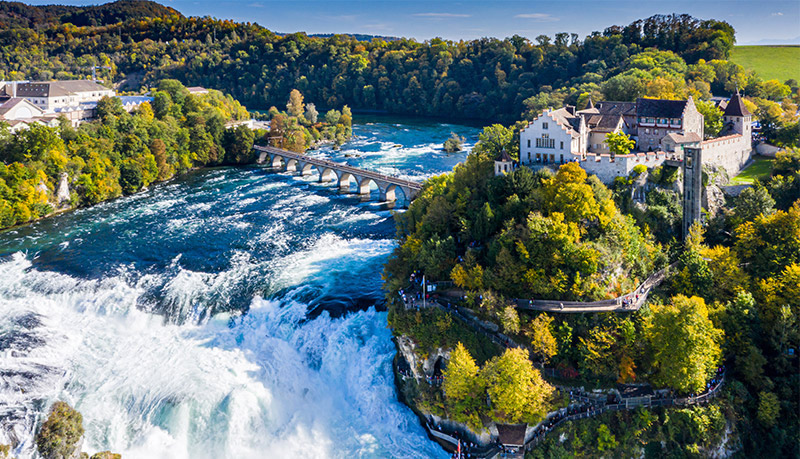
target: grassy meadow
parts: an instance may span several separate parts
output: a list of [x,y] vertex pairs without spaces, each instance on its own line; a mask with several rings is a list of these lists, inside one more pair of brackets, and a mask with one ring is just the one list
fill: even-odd
[[750,70],[754,70],[761,78],[767,80],[776,79],[782,83],[789,79],[794,79],[800,81],[800,44],[790,46],[735,46],[731,54],[730,60]]

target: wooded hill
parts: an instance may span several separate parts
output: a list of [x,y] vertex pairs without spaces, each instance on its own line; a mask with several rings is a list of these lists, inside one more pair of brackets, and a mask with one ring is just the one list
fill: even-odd
[[19,2],[0,2],[0,28],[11,28],[24,27],[37,29],[54,25],[70,23],[77,26],[96,26],[114,24],[137,18],[150,18],[174,16],[182,16],[179,12],[172,8],[148,0],[120,0],[102,5],[80,6],[52,5],[40,6],[29,5]]
[[228,91],[248,107],[265,109],[282,102],[293,88],[326,108],[347,105],[357,109],[374,109],[397,113],[485,119],[507,122],[518,119],[524,111],[539,109],[541,95],[560,91],[554,102],[577,103],[581,97],[633,99],[638,96],[679,97],[725,93],[738,85],[756,95],[761,80],[726,60],[734,42],[734,28],[722,21],[697,19],[686,15],[658,15],[623,26],[613,26],[582,39],[576,34],[559,33],[552,37],[541,35],[532,40],[517,35],[504,39],[485,38],[458,42],[434,39],[421,43],[410,39],[364,41],[338,34],[328,38],[313,38],[301,33],[280,36],[256,24],[166,14],[154,8],[149,18],[145,12],[110,13],[139,2],[119,2],[103,6],[108,13],[87,10],[82,14],[128,19],[115,25],[99,18],[96,26],[82,26],[87,21],[68,22],[71,14],[55,7],[56,12],[22,24],[14,23],[0,31],[0,47],[5,58],[0,63],[0,79],[64,79],[89,75],[94,64],[112,66],[102,77],[116,82],[133,73],[145,73],[144,85],[166,77],[178,79],[189,85],[201,85]]

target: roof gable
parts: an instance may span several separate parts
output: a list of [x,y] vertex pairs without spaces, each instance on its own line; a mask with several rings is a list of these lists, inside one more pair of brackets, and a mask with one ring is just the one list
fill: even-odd
[[725,108],[723,116],[736,116],[740,117],[753,115],[749,112],[744,104],[742,99],[738,93],[732,95],[730,100]]

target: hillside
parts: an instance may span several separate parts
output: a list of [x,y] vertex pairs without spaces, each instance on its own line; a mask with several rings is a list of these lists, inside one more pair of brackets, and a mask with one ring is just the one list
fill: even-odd
[[[89,76],[92,62],[113,67],[99,77],[117,82],[132,73],[145,72],[144,87],[164,78],[176,78],[188,84],[223,89],[253,109],[264,109],[283,103],[286,94],[294,88],[326,108],[342,106],[415,115],[494,120],[509,123],[518,120],[524,113],[563,103],[577,104],[580,98],[630,100],[640,95],[664,98],[707,97],[713,92],[725,93],[730,79],[744,70],[727,67],[726,59],[734,40],[734,29],[724,21],[697,19],[687,15],[657,15],[622,26],[612,26],[583,38],[565,33],[531,39],[516,35],[505,39],[487,38],[458,42],[436,39],[420,43],[412,39],[360,41],[352,36],[336,35],[329,38],[314,38],[301,33],[280,36],[256,24],[172,15],[164,17],[130,20],[115,25],[68,28],[61,26],[0,28],[0,44],[5,58],[0,62],[0,79],[64,79]],[[712,80],[688,84],[690,66],[702,59],[721,69],[700,69],[699,76]],[[120,2],[102,7],[114,10],[128,4]]]
[[0,2],[0,28],[13,27],[35,28],[46,25],[70,23],[77,26],[99,26],[119,23],[130,19],[166,17],[180,14],[177,10],[151,1],[143,0],[118,0],[118,1],[101,5],[83,6],[50,5],[40,6],[29,5],[19,2]]
[[782,83],[790,79],[800,81],[800,45],[796,46],[735,46],[731,54],[730,60],[749,70],[753,70],[764,80],[776,79]]

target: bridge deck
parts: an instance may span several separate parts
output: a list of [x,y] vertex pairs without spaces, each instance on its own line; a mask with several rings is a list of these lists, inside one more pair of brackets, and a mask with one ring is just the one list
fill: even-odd
[[422,183],[401,179],[376,172],[350,166],[349,165],[312,157],[299,153],[272,147],[253,146],[255,150],[282,157],[296,160],[344,172],[350,173],[350,174],[400,186],[419,191],[422,187]]

